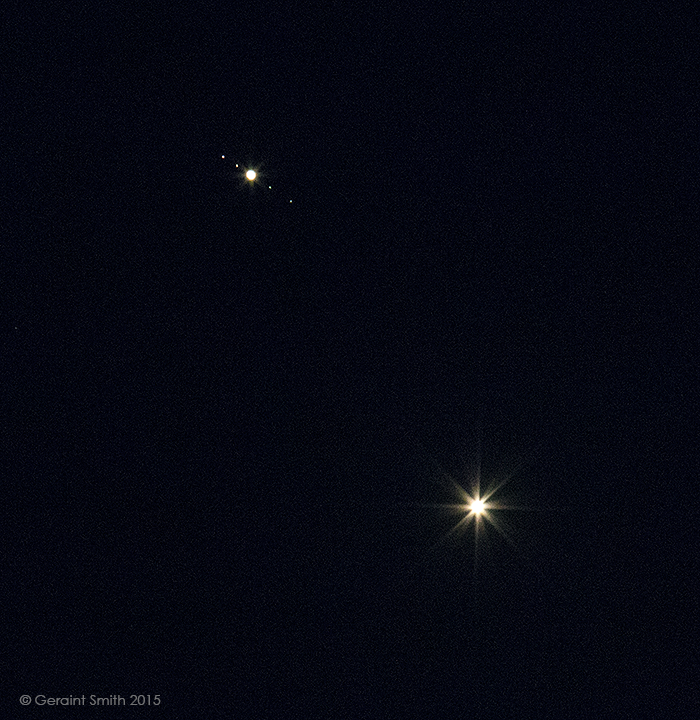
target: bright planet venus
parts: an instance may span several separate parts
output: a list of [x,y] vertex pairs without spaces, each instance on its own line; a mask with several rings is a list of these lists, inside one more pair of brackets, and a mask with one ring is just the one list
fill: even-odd
[[484,503],[481,499],[477,499],[472,501],[469,508],[474,515],[480,515],[484,513],[485,507]]

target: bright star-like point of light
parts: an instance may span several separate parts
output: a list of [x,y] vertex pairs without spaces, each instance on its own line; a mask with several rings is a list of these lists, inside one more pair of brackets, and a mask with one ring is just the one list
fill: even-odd
[[508,525],[503,513],[510,510],[526,510],[531,508],[511,504],[498,499],[501,487],[509,481],[510,476],[506,476],[499,481],[494,479],[485,490],[481,488],[481,476],[480,467],[477,467],[471,480],[471,487],[469,491],[464,489],[456,480],[446,472],[444,476],[450,486],[456,502],[435,505],[455,515],[459,518],[443,538],[444,540],[451,536],[462,535],[470,525],[474,528],[475,554],[480,537],[491,527],[508,542],[512,544],[512,540],[509,536]]
[[[500,467],[488,467],[486,477],[482,477],[480,439],[479,446],[472,457],[461,455],[461,465],[455,474],[449,469],[442,466],[436,459],[431,460],[434,470],[433,481],[441,488],[442,502],[428,503],[422,505],[438,509],[443,517],[444,527],[437,536],[426,556],[449,541],[455,549],[462,547],[473,552],[473,580],[476,586],[480,557],[496,558],[495,553],[501,539],[514,548],[525,538],[521,534],[522,525],[513,512],[527,511],[538,512],[546,508],[521,503],[520,499],[526,480],[520,475],[525,463],[513,453],[501,453],[504,457],[499,463]],[[519,479],[507,497],[504,493],[504,489],[517,475]],[[521,457],[524,452],[517,451]]]
[[257,174],[255,170],[251,169],[250,169],[246,171],[245,176],[247,180],[251,182],[255,181]]
[[475,515],[481,515],[485,510],[485,503],[480,499],[474,499],[469,506],[470,511]]

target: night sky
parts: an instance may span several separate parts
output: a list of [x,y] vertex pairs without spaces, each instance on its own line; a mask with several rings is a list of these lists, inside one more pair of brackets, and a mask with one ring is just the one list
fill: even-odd
[[[205,7],[127,3],[12,10],[6,41],[12,55],[3,92],[3,391],[2,477],[10,492],[4,506],[9,718],[63,711],[21,708],[18,696],[160,695],[161,706],[122,711],[172,718],[344,717],[680,718],[699,711],[697,509],[698,162],[698,19],[649,2],[630,11],[565,4],[553,10],[489,3],[323,4],[319,7],[208,2]],[[477,480],[505,509],[452,533],[464,516],[456,485],[473,494]],[[260,173],[252,185],[241,177],[247,167]]]

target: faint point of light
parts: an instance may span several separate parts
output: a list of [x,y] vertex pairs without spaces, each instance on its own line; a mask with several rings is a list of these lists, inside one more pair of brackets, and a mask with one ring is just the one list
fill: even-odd
[[254,181],[257,175],[256,171],[251,169],[246,171],[246,179],[249,181]]
[[225,155],[222,155],[221,158],[224,159],[225,159]]
[[483,501],[479,499],[471,501],[470,508],[471,512],[475,515],[480,515],[484,513],[485,509],[485,505]]

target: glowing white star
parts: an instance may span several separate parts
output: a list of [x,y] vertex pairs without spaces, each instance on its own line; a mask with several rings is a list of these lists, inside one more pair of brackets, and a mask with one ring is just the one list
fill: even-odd
[[532,509],[499,500],[501,488],[512,478],[513,472],[499,473],[500,477],[493,477],[486,488],[482,490],[480,451],[475,465],[470,469],[465,469],[466,479],[470,481],[468,491],[448,472],[438,465],[439,473],[442,477],[442,482],[450,487],[454,500],[445,504],[440,504],[436,506],[457,515],[459,519],[442,538],[443,541],[451,536],[462,535],[472,523],[474,528],[475,554],[481,536],[487,527],[491,527],[508,542],[513,544],[506,519],[502,512],[512,510],[527,510]]
[[485,503],[480,499],[474,499],[469,506],[470,511],[475,515],[482,515],[485,510]]
[[459,500],[457,504],[450,504],[442,506],[461,514],[461,518],[449,533],[463,532],[469,524],[474,523],[475,540],[479,537],[481,529],[487,525],[492,526],[506,541],[511,542],[506,529],[499,515],[499,511],[508,510],[523,509],[518,507],[496,501],[493,496],[505,482],[495,484],[483,493],[479,490],[480,478],[478,474],[471,494],[466,491],[454,479],[450,478],[455,492]]
[[247,180],[251,182],[254,182],[257,176],[257,172],[252,169],[250,169],[246,171],[245,175]]
[[[472,579],[475,595],[481,573],[482,558],[494,559],[502,556],[499,549],[502,540],[519,552],[527,549],[529,538],[523,530],[521,511],[538,512],[555,509],[519,503],[526,482],[521,474],[524,467],[531,464],[536,451],[517,450],[517,454],[497,446],[499,452],[491,454],[500,459],[497,467],[489,463],[486,474],[482,477],[480,437],[477,449],[472,458],[461,455],[461,465],[456,474],[444,467],[433,456],[433,479],[443,492],[448,492],[441,502],[422,503],[422,507],[437,508],[443,516],[448,515],[452,516],[447,525],[435,536],[426,551],[423,562],[432,564],[440,559],[433,552],[449,541],[460,556],[473,555],[473,575]],[[518,478],[508,493],[504,495],[504,489],[514,478]],[[454,556],[450,553],[444,556],[452,569]]]

